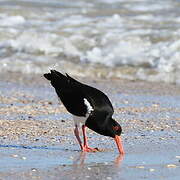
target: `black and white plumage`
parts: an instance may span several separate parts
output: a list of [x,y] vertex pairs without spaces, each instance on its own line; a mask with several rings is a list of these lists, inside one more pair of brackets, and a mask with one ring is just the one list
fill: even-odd
[[[51,81],[52,86],[54,87],[58,96],[65,107],[66,107],[67,111],[71,113],[74,117],[75,127],[74,132],[82,150],[83,151],[91,152],[97,150],[92,148],[88,147],[86,133],[85,129],[87,127],[96,132],[102,135],[109,136],[115,139],[120,153],[124,154],[123,146],[122,145],[120,136],[122,131],[121,127],[112,117],[114,112],[113,107],[108,97],[104,93],[99,90],[95,88],[82,83],[69,76],[68,74],[64,75],[56,70],[51,70],[51,72],[43,75],[45,78]],[[84,145],[81,141],[79,134],[79,126],[82,122],[82,126],[84,141]]]

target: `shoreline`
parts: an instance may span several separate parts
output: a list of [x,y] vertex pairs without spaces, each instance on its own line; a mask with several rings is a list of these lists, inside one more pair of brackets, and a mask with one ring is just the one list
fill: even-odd
[[[147,177],[147,179],[158,178],[164,173],[163,177],[169,177],[168,173],[172,176],[175,172],[180,176],[179,171],[180,165],[178,157],[180,156],[177,151],[180,147],[180,87],[172,84],[158,83],[150,83],[142,81],[131,81],[116,79],[98,79],[76,78],[81,81],[96,87],[105,92],[111,99],[115,110],[114,117],[122,126],[123,130],[123,138],[126,154],[120,166],[115,172],[116,176],[104,172],[107,168],[114,169],[114,163],[118,155],[114,142],[110,138],[102,136],[88,130],[88,135],[90,143],[93,147],[99,147],[106,150],[102,152],[87,154],[82,167],[84,171],[80,171],[79,166],[80,160],[74,165],[75,160],[81,153],[73,135],[73,127],[72,118],[58,100],[56,95],[53,89],[50,85],[42,76],[38,76],[15,74],[10,73],[0,76],[0,142],[1,169],[6,168],[5,172],[0,171],[0,178],[7,179],[11,178],[19,179],[22,175],[23,179],[38,179],[59,179],[55,176],[59,173],[64,174],[64,179],[68,179],[70,175],[78,178],[73,168],[76,167],[79,174],[79,179],[82,179],[86,173],[91,177],[94,173],[99,172],[98,177],[111,177],[111,179],[117,179],[117,175],[122,178],[127,179],[125,175],[118,174],[119,170],[123,172],[129,177],[128,169],[136,179],[144,179],[142,177]],[[173,164],[173,171],[169,172],[168,164]],[[152,158],[149,162],[147,158]],[[88,171],[89,167],[93,171]],[[150,169],[154,169],[152,174]],[[177,176],[173,180],[178,180]]]

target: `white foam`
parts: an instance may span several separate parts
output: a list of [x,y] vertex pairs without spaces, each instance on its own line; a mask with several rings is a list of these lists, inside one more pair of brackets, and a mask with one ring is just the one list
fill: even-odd
[[123,2],[125,0],[98,0],[104,3],[110,4],[114,3]]
[[18,16],[11,16],[5,17],[5,16],[0,18],[0,25],[3,26],[13,26],[17,25],[24,24],[26,21],[24,17],[20,16],[16,15]]
[[165,4],[162,0],[161,2],[153,3],[148,3],[148,2],[146,3],[142,2],[142,4],[138,3],[131,5],[133,4],[127,4],[126,7],[129,7],[127,8],[132,9],[139,12],[143,11],[144,12],[150,12],[160,10],[164,9],[162,10],[169,9],[171,7],[171,3],[166,2]]
[[70,39],[69,41],[67,38],[57,36],[56,34],[48,33],[28,32],[28,31],[23,33],[15,39],[8,40],[1,43],[1,46],[8,47],[8,46],[19,52],[22,52],[40,54],[42,53],[46,55],[57,56],[61,54],[67,54],[68,56],[72,55],[74,56],[78,56],[81,54],[80,53],[72,43]]
[[86,17],[84,17],[81,15],[72,15],[74,16],[69,16],[59,20],[57,23],[58,26],[63,25],[63,26],[68,25],[73,26],[77,25],[81,25],[86,24],[91,21],[91,19]]
[[[79,75],[92,75],[94,65],[101,64],[102,70],[104,77],[109,76],[121,77],[131,79],[141,79],[153,81],[179,82],[180,62],[180,32],[178,28],[179,17],[177,15],[179,11],[175,4],[170,1],[165,3],[161,0],[156,3],[152,3],[147,0],[133,0],[129,1],[121,0],[101,0],[88,2],[79,0],[75,2],[60,1],[60,5],[65,5],[59,8],[55,8],[54,5],[59,5],[59,1],[42,1],[28,0],[32,7],[27,8],[27,12],[23,10],[29,5],[24,0],[22,7],[20,3],[16,7],[7,5],[1,7],[0,20],[0,70],[7,71],[16,71],[24,73],[41,73],[51,67],[67,68]],[[35,8],[37,4],[42,4],[43,9],[39,6],[40,12]],[[103,72],[105,66],[109,68],[106,72]],[[122,71],[127,68],[132,70],[125,72]],[[164,16],[164,9],[168,15]],[[9,6],[12,11],[7,11]],[[169,13],[172,8],[174,13]],[[74,65],[68,65],[74,61]],[[78,10],[81,5],[82,10]],[[121,5],[122,9],[118,9]]]
[[132,65],[137,66],[143,64],[147,62],[144,55],[143,55],[148,49],[151,44],[148,42],[141,41],[141,39],[136,37],[127,38],[117,39],[118,36],[114,34],[113,37],[108,35],[109,36],[105,36],[102,42],[103,46],[102,48],[94,47],[91,51],[87,51],[86,55],[82,60],[84,59],[94,63],[99,63],[104,64],[108,66],[125,65],[131,64]]

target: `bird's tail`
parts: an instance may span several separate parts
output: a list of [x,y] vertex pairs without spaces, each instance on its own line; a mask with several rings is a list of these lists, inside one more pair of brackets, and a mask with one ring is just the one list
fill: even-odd
[[49,80],[59,79],[59,78],[63,79],[67,79],[67,77],[61,73],[55,70],[50,70],[50,73],[48,73],[44,74],[44,77]]
[[68,84],[69,84],[68,79],[68,77],[59,72],[55,70],[51,70],[50,73],[48,73],[44,74],[44,76],[47,80],[51,81],[52,86],[56,89],[63,88],[67,88]]
[[51,80],[52,76],[51,78],[51,73],[48,73],[44,74],[44,76],[47,80]]

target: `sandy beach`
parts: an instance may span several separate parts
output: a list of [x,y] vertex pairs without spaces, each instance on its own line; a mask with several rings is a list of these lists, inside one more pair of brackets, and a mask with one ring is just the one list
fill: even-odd
[[103,152],[91,153],[81,153],[73,135],[73,123],[72,118],[58,100],[53,88],[50,85],[42,76],[38,75],[32,76],[15,73],[1,74],[0,79],[0,179],[65,179],[119,179],[128,180],[133,178],[134,180],[145,179],[151,180],[154,179],[178,180],[180,175],[180,89],[178,85],[159,83],[149,83],[141,81],[131,81],[116,79],[99,79],[77,78],[80,80],[98,88],[106,93],[112,101],[115,110],[114,117],[122,126],[123,130],[122,136],[126,153],[125,156],[119,156],[115,145],[111,138],[105,137],[88,130],[88,135],[91,146],[100,148]]
[[[180,180],[180,50],[180,0],[156,0],[95,0],[91,1],[85,0],[13,0],[0,0],[0,180],[74,180],[82,180],[86,179],[95,180]],[[98,148],[98,153],[82,153],[73,134],[74,124],[73,119],[58,99],[54,90],[48,81],[42,76],[51,69],[69,74],[80,81],[95,87],[106,93],[112,102],[114,109],[113,118],[122,125],[122,137],[126,156],[119,156],[117,148],[113,139],[88,130],[89,147]]]

